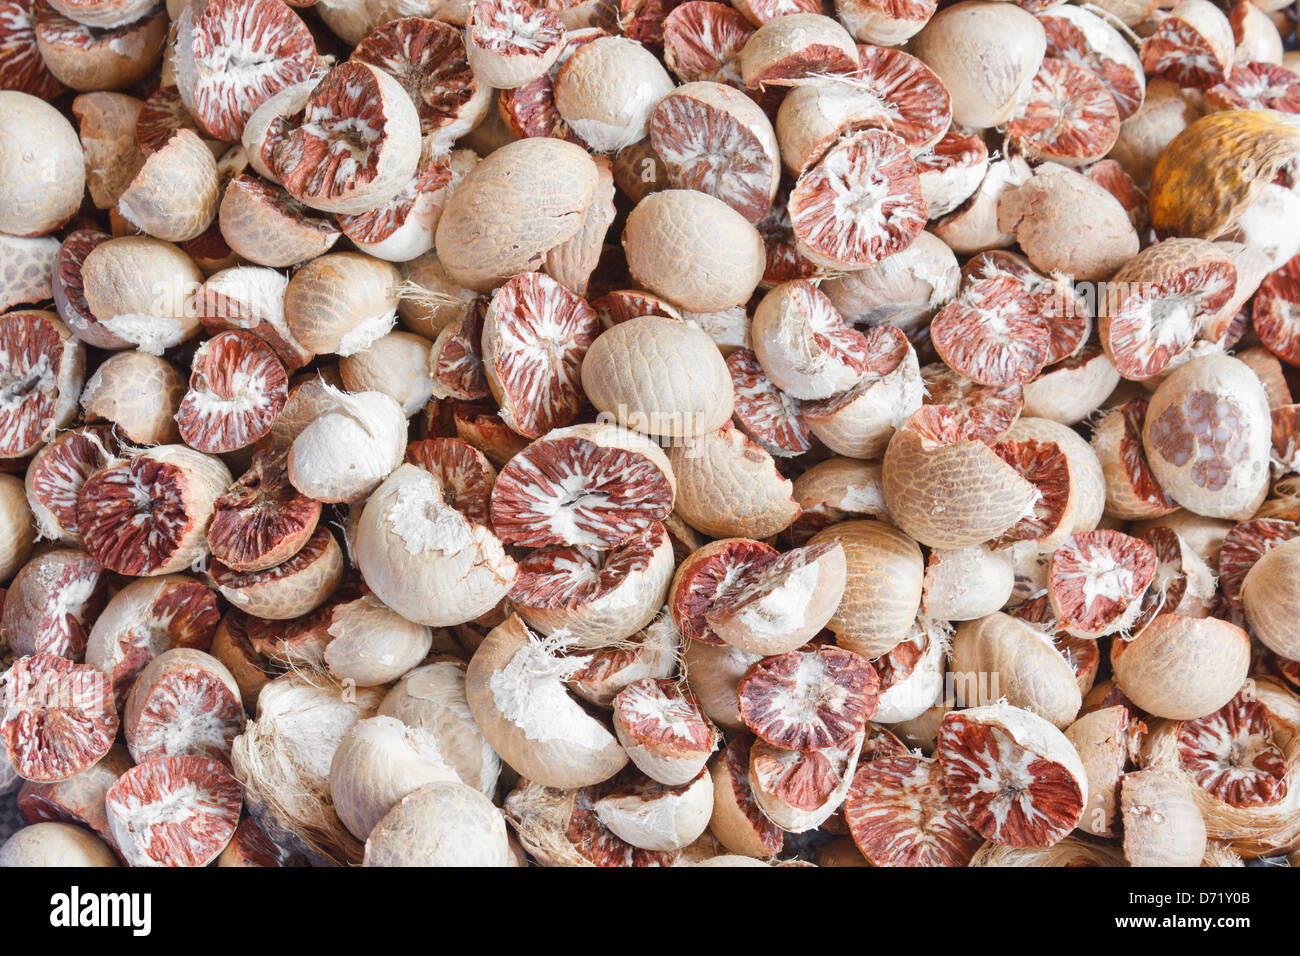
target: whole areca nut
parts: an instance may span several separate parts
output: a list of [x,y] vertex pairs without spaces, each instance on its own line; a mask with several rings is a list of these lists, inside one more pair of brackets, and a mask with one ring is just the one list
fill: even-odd
[[435,250],[449,277],[461,286],[478,291],[488,291],[513,275],[541,267],[546,253],[581,230],[586,207],[594,200],[599,176],[596,164],[581,147],[551,138],[531,138],[517,141],[495,150],[468,173],[444,208],[435,235]]
[[677,438],[698,436],[722,426],[731,416],[734,396],[732,383],[722,356],[708,335],[692,324],[670,318],[646,315],[619,324],[601,334],[592,345],[582,366],[582,386],[592,404],[602,413],[613,416],[626,427],[652,435]]

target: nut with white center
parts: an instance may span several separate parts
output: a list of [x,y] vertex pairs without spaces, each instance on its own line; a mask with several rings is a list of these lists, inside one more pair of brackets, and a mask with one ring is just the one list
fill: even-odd
[[245,715],[238,686],[233,676],[217,659],[198,649],[174,648],[159,655],[141,671],[127,699],[122,718],[122,726],[132,758],[138,763],[165,756],[197,755],[228,764],[232,742],[244,729]]
[[690,782],[703,770],[706,762],[720,740],[717,730],[703,713],[693,693],[684,685],[669,679],[658,680],[644,679],[628,685],[612,701],[614,728],[620,742],[637,768],[657,782],[672,786],[679,786]]
[[476,78],[486,86],[499,89],[515,89],[544,75],[556,61],[565,45],[566,31],[556,14],[543,7],[537,7],[522,0],[479,0],[472,8],[465,27],[464,42],[469,64]]
[[269,166],[290,194],[310,207],[338,214],[362,214],[392,198],[413,175],[420,159],[420,120],[410,97],[395,79],[376,67],[356,61],[347,61],[331,69],[312,91],[302,115],[302,121],[277,144]]
[[288,474],[293,486],[307,496],[323,502],[351,502],[363,500],[400,464],[406,446],[407,422],[401,407],[388,395],[373,391],[351,394],[325,385],[327,403],[293,440],[288,463]]

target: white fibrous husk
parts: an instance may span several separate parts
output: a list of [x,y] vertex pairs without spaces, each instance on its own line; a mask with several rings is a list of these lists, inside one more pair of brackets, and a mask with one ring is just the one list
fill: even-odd
[[367,585],[386,605],[413,622],[439,627],[465,623],[490,611],[505,597],[517,576],[517,568],[498,538],[484,526],[470,521],[444,501],[438,481],[429,473],[413,465],[401,465],[377,488],[366,504],[356,530],[354,545],[357,564]]
[[438,743],[439,748],[462,782],[491,798],[495,792],[501,768],[500,758],[487,742],[474,721],[466,698],[464,665],[451,661],[437,661],[412,669],[389,691],[379,706],[378,714],[395,718],[432,736]]
[[316,862],[344,865],[361,862],[364,847],[345,829],[334,808],[329,787],[330,767],[341,740],[357,721],[373,715],[381,699],[381,691],[341,685],[322,672],[302,670],[286,674],[269,683],[259,695],[257,716],[233,742],[232,766],[244,789],[246,805],[273,842],[302,853]]
[[290,480],[299,491],[322,502],[348,502],[360,500],[368,495],[401,463],[407,440],[407,420],[401,406],[388,395],[375,391],[350,394],[328,385],[321,385],[331,404],[294,438],[288,466]]

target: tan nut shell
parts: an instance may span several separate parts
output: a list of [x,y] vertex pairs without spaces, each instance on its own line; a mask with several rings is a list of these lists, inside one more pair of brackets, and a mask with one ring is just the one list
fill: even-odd
[[1126,696],[1138,707],[1155,716],[1177,719],[1195,719],[1213,713],[1232,699],[1246,679],[1250,661],[1250,638],[1240,627],[1216,618],[1193,618],[1162,613],[1132,642],[1116,638],[1111,647],[1111,662],[1116,683]]
[[1247,619],[1255,636],[1267,647],[1288,660],[1300,659],[1300,581],[1300,539],[1292,539],[1270,550],[1259,559],[1246,575],[1241,594]]
[[1046,48],[1046,36],[1042,25],[1029,13],[1013,4],[968,0],[940,10],[912,41],[911,50],[939,76],[952,97],[953,123],[966,127],[987,128],[1002,124],[1009,118],[1040,67]]
[[70,823],[58,822],[41,822],[18,829],[7,841],[0,845],[0,868],[19,867],[119,867],[118,860],[106,842],[88,830]]
[[1187,787],[1178,776],[1165,770],[1155,769],[1125,774],[1120,783],[1120,800],[1124,831],[1123,848],[1125,857],[1132,867],[1199,867],[1206,853],[1206,824]]
[[487,528],[470,522],[443,501],[440,486],[432,475],[413,465],[401,465],[379,486],[366,503],[355,532],[354,559],[367,584],[384,603],[408,620],[437,627],[464,623],[490,611],[507,594],[518,573],[514,562],[504,551],[502,544]]
[[186,390],[186,383],[180,372],[162,358],[141,352],[130,351],[116,353],[105,360],[87,382],[82,394],[81,402],[87,421],[106,420],[113,423],[125,438],[136,444],[151,444],[180,440],[175,415]]
[[889,652],[909,634],[920,607],[924,569],[921,552],[915,541],[891,525],[871,518],[835,523],[815,535],[809,542],[838,541],[844,549],[846,566],[846,585],[838,609],[826,626],[835,634],[837,645],[871,659]]
[[0,184],[0,232],[21,236],[46,234],[59,227],[74,215],[80,206],[85,185],[85,170],[81,144],[71,123],[50,104],[26,93],[6,90],[0,92]]
[[446,764],[435,739],[425,731],[409,727],[393,717],[376,716],[360,720],[345,733],[332,759],[330,770],[330,795],[341,822],[358,839],[366,839],[377,824],[403,797],[426,784],[436,782],[461,782],[454,771]]
[[668,456],[677,484],[676,511],[692,528],[712,537],[743,537],[761,539],[783,530],[798,516],[799,508],[792,497],[793,484],[779,474],[771,455],[730,425],[669,448]]
[[1059,728],[1065,728],[1074,720],[1083,702],[1073,669],[1052,645],[1048,636],[1025,622],[998,611],[983,618],[961,624],[953,637],[950,667],[959,697],[957,706],[983,706],[1004,698],[1011,704],[1036,714]]
[[1115,835],[1114,828],[1117,807],[1118,785],[1127,760],[1128,709],[1119,705],[1096,710],[1081,717],[1064,730],[1065,734],[1078,752],[1086,770],[1090,801],[1079,824],[1079,829],[1097,836],[1110,837]]
[[1086,176],[1057,163],[1044,163],[1037,167],[1028,182],[1007,191],[998,203],[998,228],[1013,234],[1030,261],[1041,272],[1061,272],[1083,281],[1107,280],[1126,262],[1139,252],[1139,238],[1124,208],[1112,194]]
[[[1163,381],[1152,396],[1143,430],[1143,443],[1152,472],[1167,494],[1188,510],[1210,517],[1246,519],[1260,505],[1268,489],[1271,446],[1270,413],[1267,394],[1255,373],[1240,360],[1220,353],[1195,358],[1178,367]],[[1181,464],[1167,456],[1159,439],[1164,431],[1161,415],[1177,416],[1177,407],[1206,392],[1214,397],[1216,416],[1231,412],[1231,438],[1242,458],[1230,462],[1226,482],[1215,488],[1213,479],[1201,484],[1197,464],[1215,453],[1196,435],[1192,452]],[[1193,431],[1184,414],[1182,426],[1172,428],[1176,436],[1193,440]]]
[[128,222],[152,236],[168,241],[181,242],[196,238],[206,230],[217,215],[220,196],[217,166],[211,151],[192,130],[181,129],[160,149],[148,156],[140,170],[118,198],[116,209]]
[[535,137],[516,141],[501,147],[482,160],[467,174],[446,204],[437,227],[435,241],[437,256],[451,279],[466,288],[485,292],[515,274],[540,267],[547,252],[580,231],[586,210],[594,198],[599,177],[596,164],[581,147],[550,137]]
[[575,49],[556,75],[554,86],[554,104],[564,122],[596,152],[610,152],[632,145],[648,135],[650,115],[661,99],[673,90],[674,82],[658,59],[635,39],[619,36],[602,36]]
[[1096,529],[1101,519],[1106,505],[1106,487],[1102,466],[1092,446],[1075,430],[1057,422],[1045,418],[1029,417],[1022,414],[1005,434],[1005,439],[1014,441],[1033,440],[1055,442],[1067,459],[1070,479],[1074,492],[1073,520],[1069,533]]
[[746,302],[756,289],[766,267],[766,252],[761,236],[747,220],[720,200],[693,190],[664,190],[647,195],[628,215],[622,241],[632,276],[645,287],[669,300],[673,305],[690,312],[718,312]]
[[[491,630],[471,659],[466,676],[466,697],[476,723],[491,746],[519,774],[544,786],[570,790],[604,781],[622,769],[629,759],[613,734],[588,714],[564,690],[559,673],[547,673],[546,653],[535,643],[521,620],[513,614],[506,622]],[[544,689],[552,680],[556,684],[548,691]],[[519,661],[513,661],[521,653],[527,655]]]
[[509,839],[501,812],[482,794],[460,783],[436,781],[407,795],[375,826],[365,844],[364,866],[375,867],[507,867],[513,865]]
[[894,434],[883,459],[883,486],[888,509],[896,524],[918,541],[932,548],[953,549],[988,541],[1010,528],[1032,508],[1037,496],[1036,489],[996,455],[989,446],[975,440],[961,440],[944,444],[934,443],[921,436],[916,429],[905,425]]
[[658,316],[644,316],[619,324],[603,332],[590,347],[582,366],[582,387],[596,409],[632,429],[651,435],[679,438],[700,436],[724,425],[731,417],[734,396],[731,378],[720,352],[705,332],[691,324]]
[[392,264],[361,253],[330,253],[306,263],[291,277],[284,296],[284,316],[295,339],[316,354],[333,353],[347,357],[368,347],[388,332],[396,321],[400,275]]
[[206,277],[185,251],[170,243],[146,236],[124,236],[106,241],[94,248],[84,259],[82,274],[86,302],[93,316],[111,333],[155,355],[194,336],[201,327],[191,298],[201,287]]

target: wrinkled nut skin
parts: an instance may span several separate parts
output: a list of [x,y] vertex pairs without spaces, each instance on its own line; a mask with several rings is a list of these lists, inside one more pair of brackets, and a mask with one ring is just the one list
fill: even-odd
[[99,91],[80,95],[73,100],[71,109],[78,122],[81,142],[86,155],[86,187],[95,206],[101,210],[113,207],[144,161],[135,133],[137,118],[145,102],[122,93]]
[[120,195],[116,205],[117,210],[128,222],[158,239],[181,242],[197,238],[208,228],[217,215],[220,196],[217,166],[211,151],[195,133],[182,128],[172,136],[165,146],[147,157],[140,171]]
[[693,190],[663,190],[644,197],[627,217],[622,243],[632,275],[637,281],[681,309],[692,312],[717,312],[745,303],[761,282],[766,263],[766,251],[760,234],[745,218],[720,200]]
[[318,354],[352,355],[374,343],[391,329],[396,317],[400,276],[394,265],[361,253],[331,253],[311,260],[296,271],[290,280],[284,296],[284,314],[294,338],[306,348]]
[[26,561],[36,540],[36,522],[27,502],[26,493],[21,480],[13,475],[0,475],[0,581],[8,581]]
[[1030,511],[1038,491],[981,442],[963,439],[939,445],[922,436],[917,429],[905,424],[892,437],[883,458],[883,488],[889,513],[899,526],[919,542],[933,548],[952,549],[982,543],[1003,533]]
[[790,525],[799,514],[799,507],[792,497],[793,485],[778,472],[771,455],[729,424],[687,442],[675,443],[667,454],[677,483],[676,511],[692,528],[712,537],[739,537],[761,539],[780,532]]
[[81,203],[86,180],[81,144],[71,124],[51,105],[26,93],[4,90],[0,94],[0,193],[0,232],[18,236],[43,235],[61,226],[75,214]]
[[[466,695],[473,718],[489,744],[522,776],[544,786],[571,789],[597,784],[612,777],[627,764],[627,755],[615,737],[566,694],[557,673],[547,674],[543,664],[535,664],[539,676],[529,682],[526,674],[517,673],[512,681],[505,677],[512,666],[521,671],[516,655],[525,654],[522,664],[542,652],[518,617],[512,616],[490,632],[471,659],[466,674]],[[551,681],[556,683],[550,691],[542,689]]]
[[1188,510],[1207,517],[1245,519],[1260,505],[1268,489],[1271,426],[1267,394],[1255,373],[1240,360],[1220,353],[1195,358],[1178,367],[1158,386],[1150,401],[1143,429],[1143,443],[1152,472],[1164,491]]
[[555,106],[564,123],[596,152],[611,152],[630,146],[646,137],[652,112],[661,99],[673,90],[674,82],[657,58],[636,40],[619,36],[601,36],[579,47],[568,57],[555,78],[554,91]]
[[844,551],[846,572],[845,587],[838,607],[826,626],[832,631],[839,646],[870,659],[886,654],[908,636],[920,608],[923,587],[924,563],[920,548],[916,542],[890,524],[872,518],[837,522],[812,537],[810,545],[831,541],[839,542]]
[[426,785],[407,795],[379,821],[366,840],[363,867],[445,866],[450,867],[506,867],[515,865],[503,815],[489,799],[471,788],[456,782],[434,782]]
[[222,235],[233,251],[251,262],[268,267],[288,267],[307,261],[328,252],[341,236],[340,230],[329,220],[317,217],[281,189],[243,177],[235,177],[226,187],[218,211],[218,221]]
[[1162,613],[1139,636],[1127,642],[1118,636],[1111,645],[1111,663],[1117,685],[1136,706],[1155,716],[1181,720],[1195,719],[1212,713],[1232,699],[1246,679],[1250,660],[1250,638],[1239,626],[1214,618],[1192,618]]
[[125,351],[114,354],[104,361],[87,382],[80,401],[88,422],[102,420],[112,423],[127,440],[142,445],[180,441],[175,417],[186,390],[186,381],[177,369],[162,358],[137,351]]
[[1278,169],[1300,155],[1300,126],[1288,115],[1266,110],[1230,110],[1212,113],[1191,123],[1166,146],[1153,170],[1149,200],[1153,226],[1161,234],[1214,240],[1226,231],[1273,179]]
[[444,209],[435,234],[435,252],[450,278],[463,287],[486,292],[514,274],[540,268],[546,253],[581,230],[584,212],[594,199],[599,177],[595,161],[579,146],[552,138],[528,138],[505,145],[484,158],[463,178]]
[[911,51],[939,76],[952,97],[953,123],[979,129],[1000,125],[1009,118],[1038,71],[1047,48],[1044,28],[1033,15],[1013,4],[968,0],[938,12],[912,41]]
[[1242,585],[1241,594],[1247,620],[1254,635],[1271,650],[1288,660],[1300,659],[1300,630],[1296,624],[1300,617],[1300,538],[1294,538],[1271,549],[1250,568]]
[[499,539],[483,525],[470,522],[445,503],[435,477],[414,465],[400,465],[374,492],[365,503],[354,535],[352,554],[367,584],[381,601],[412,622],[438,627],[465,623],[491,611],[512,588],[518,571],[515,563],[506,553]]
[[596,409],[626,427],[651,435],[672,438],[693,438],[722,427],[731,417],[734,396],[732,381],[721,355],[708,335],[692,324],[658,316],[641,316],[604,331],[589,348],[582,367],[582,388]]
[[1027,182],[1007,190],[997,204],[998,229],[1013,235],[1034,267],[1045,273],[1064,272],[1077,280],[1096,281],[1108,279],[1139,251],[1139,238],[1125,209],[1111,193],[1084,175],[1057,163],[1042,163]]
[[177,246],[156,238],[128,235],[112,239],[96,246],[85,258],[82,268],[85,301],[95,319],[109,331],[146,352],[155,355],[198,334],[200,327],[193,299],[206,278],[193,260]]
[[0,868],[17,867],[116,867],[120,865],[113,851],[106,842],[84,828],[65,822],[48,821],[27,826],[18,830],[4,843],[0,845]]
[[1090,800],[1078,828],[1099,837],[1113,837],[1117,806],[1118,786],[1128,758],[1127,744],[1129,716],[1127,707],[1116,705],[1093,711],[1080,717],[1063,731],[1078,752],[1086,770]]
[[1083,702],[1073,670],[1062,655],[1051,645],[1049,637],[1026,623],[999,612],[959,625],[953,638],[951,654],[951,672],[958,691],[958,706],[981,706],[994,703],[1004,697],[1011,704],[1034,713],[1063,730],[1073,722]]

